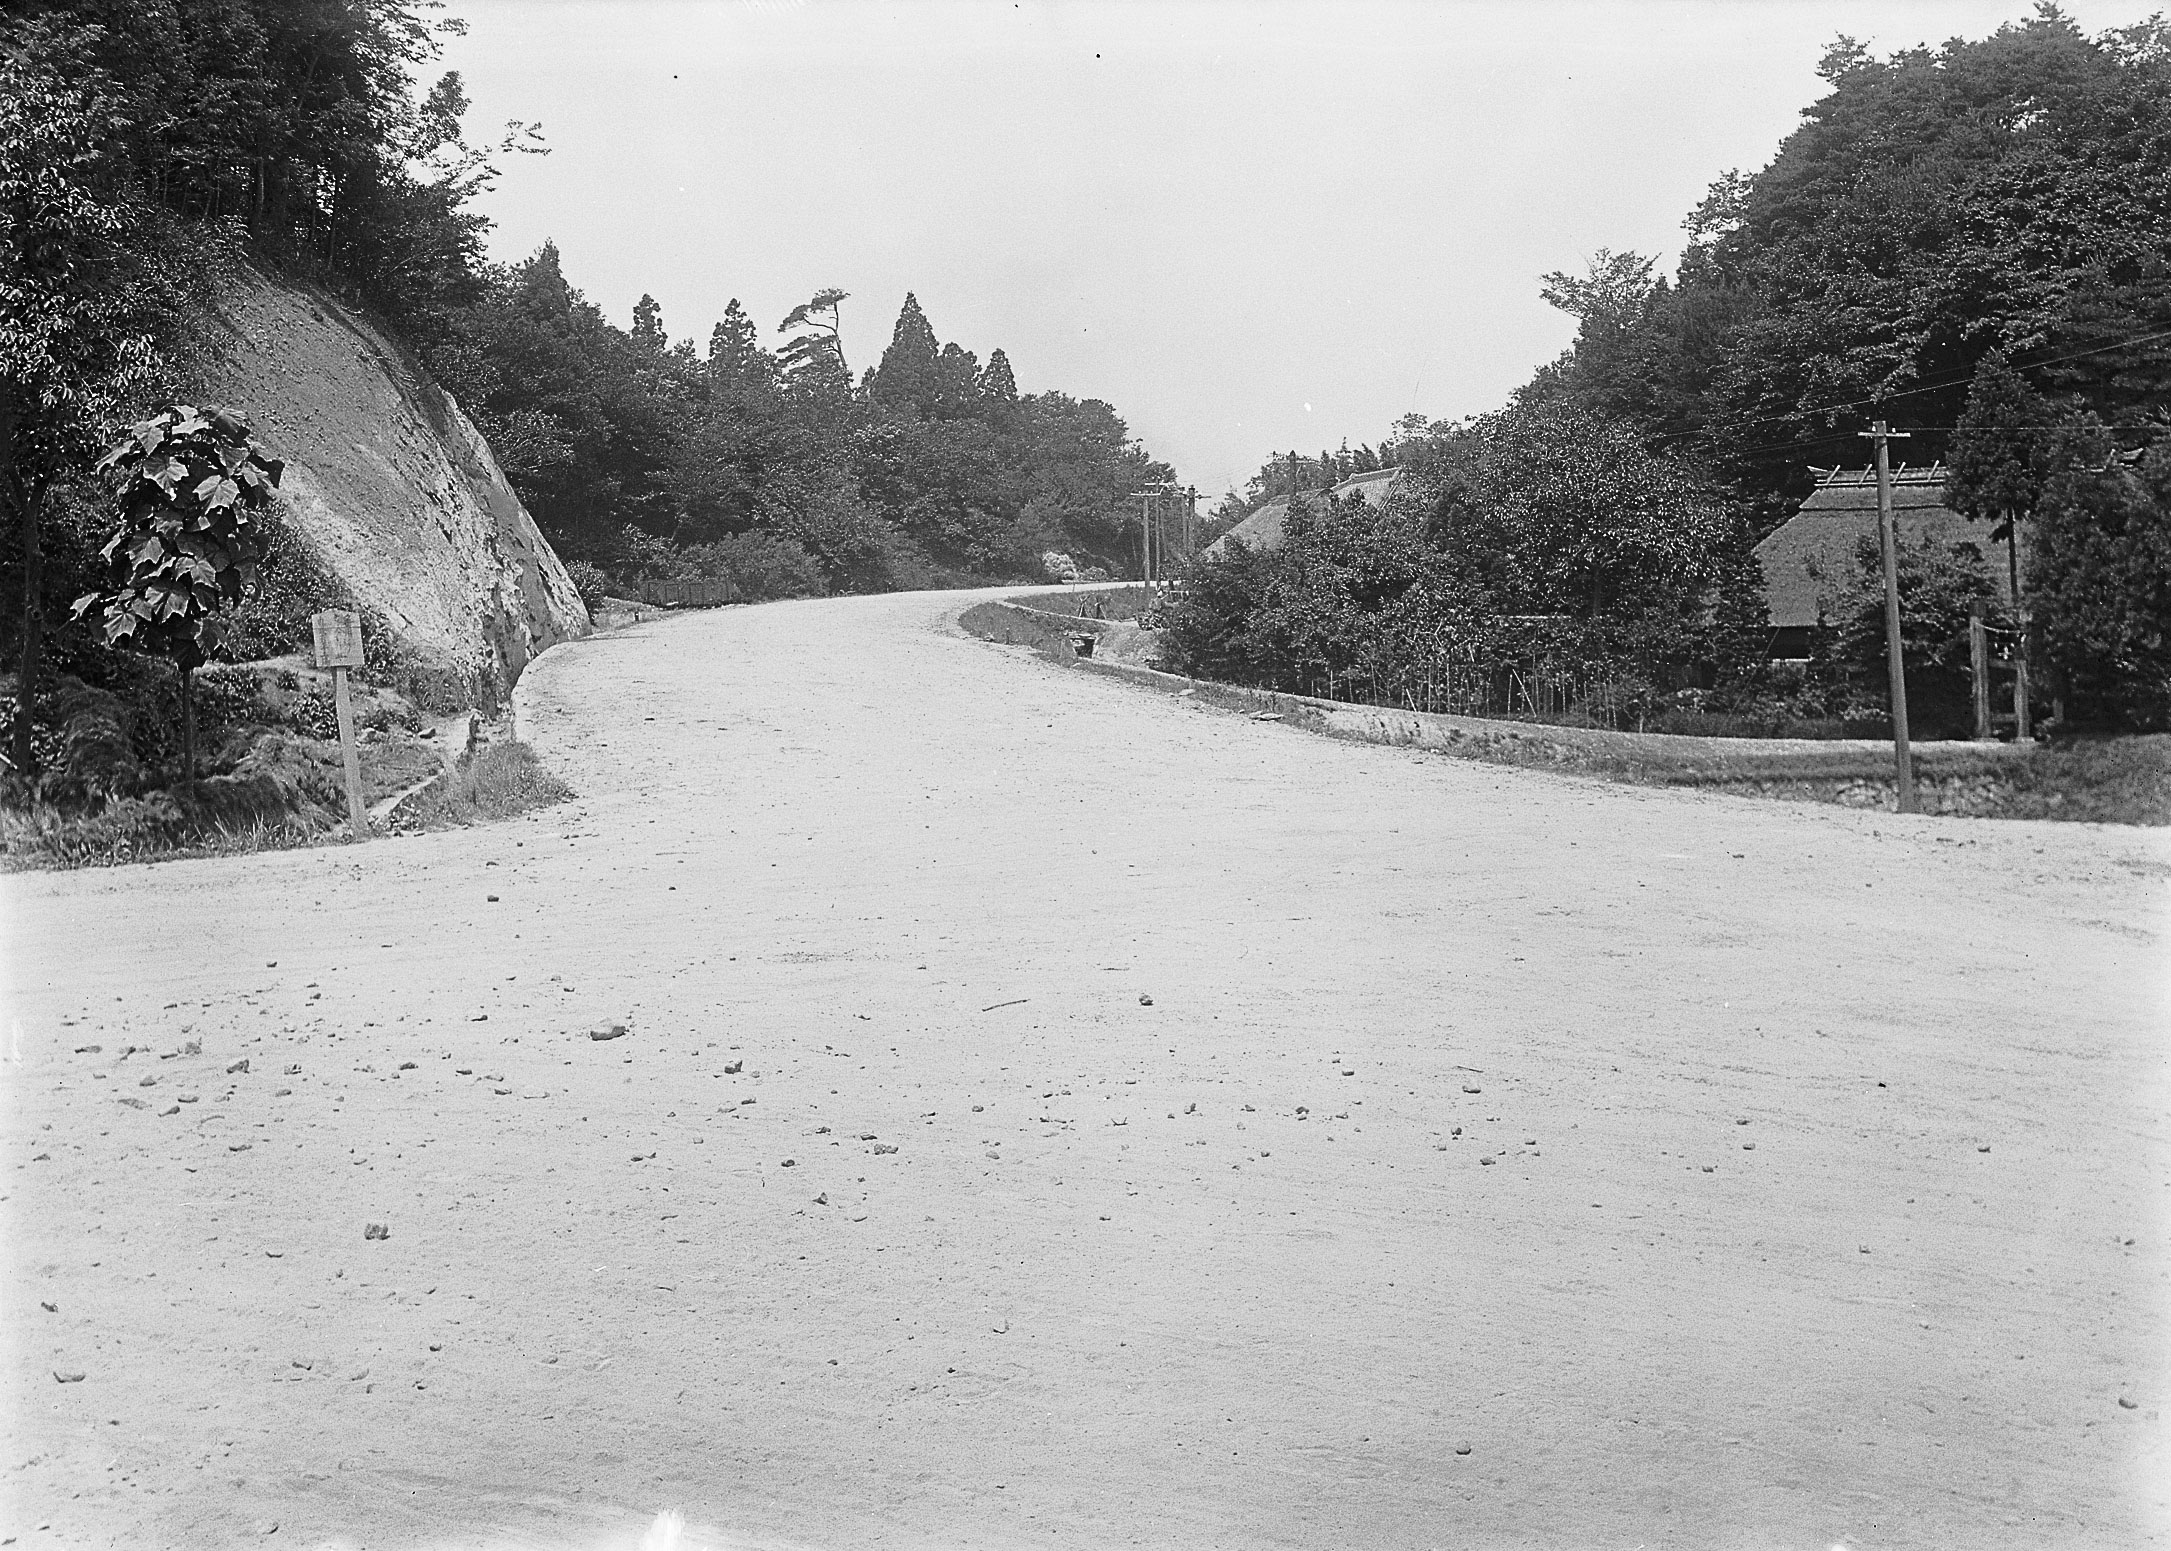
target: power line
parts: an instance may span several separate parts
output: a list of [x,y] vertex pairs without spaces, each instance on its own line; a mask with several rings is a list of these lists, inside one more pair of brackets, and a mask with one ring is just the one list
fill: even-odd
[[[1782,414],[1728,423],[1736,427],[1773,424],[1851,409],[1885,404],[1897,399],[1939,391],[1973,381],[1973,373],[1965,377],[1954,377],[1885,395],[1800,409]],[[2127,337],[2097,346],[2025,364],[2027,369],[2034,370],[2133,346],[2171,339],[2171,328],[2151,333]],[[1700,431],[1670,433],[1655,439],[1660,442],[1691,439],[1708,433]],[[1747,451],[1772,450],[1798,444],[1786,443]],[[1837,439],[1847,433],[1835,431],[1817,440]]]
[[[1847,441],[1850,433],[1836,430],[1821,435],[1776,443],[1729,449],[1730,456],[1747,456],[1764,452],[1783,451],[1819,447],[1830,443]],[[2000,429],[2047,431],[2056,431],[2069,428],[2066,424],[2048,424],[2004,427]],[[1917,424],[1913,429],[1920,431],[1955,432],[1962,428],[1955,426],[1934,426]],[[2105,427],[2113,431],[2131,428]]]

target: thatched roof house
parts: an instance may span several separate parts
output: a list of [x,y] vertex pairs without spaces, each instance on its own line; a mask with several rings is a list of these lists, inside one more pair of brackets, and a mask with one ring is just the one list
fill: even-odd
[[[1269,550],[1279,545],[1283,537],[1290,504],[1286,499],[1259,508],[1205,549],[1204,558],[1220,558],[1234,542],[1255,550]],[[1360,497],[1371,507],[1381,506],[1404,472],[1398,466],[1357,474],[1333,486],[1328,493],[1337,498]],[[1320,492],[1301,492],[1296,499],[1311,505],[1318,503]]]
[[[1847,588],[1854,574],[1858,541],[1877,539],[1878,495],[1874,468],[1829,470],[1793,517],[1758,544],[1754,552],[1762,566],[1776,658],[1806,655],[1810,630],[1827,619],[1833,600]],[[2002,597],[2007,593],[2006,568],[1993,554],[1989,523],[1971,521],[1944,503],[1945,467],[1937,463],[1923,469],[1900,468],[1891,476],[1895,533],[1902,543],[1919,544],[1926,535],[1940,547],[1973,542],[1984,552]]]

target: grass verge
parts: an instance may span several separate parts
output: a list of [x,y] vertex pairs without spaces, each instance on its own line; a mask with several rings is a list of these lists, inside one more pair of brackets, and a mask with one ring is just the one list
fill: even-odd
[[[2095,822],[2147,826],[2171,824],[2171,734],[2082,741],[2015,754],[2007,749],[1953,744],[1918,746],[1915,777],[1918,812],[1947,817]],[[1889,811],[1897,805],[1890,750],[1805,748],[1714,763],[1709,750],[1679,749],[1672,741],[1623,733],[1596,747],[1550,737],[1542,724],[1510,723],[1500,738],[1468,738],[1434,750],[1451,757],[1558,771],[1631,784],[1689,787],[1753,796]],[[1273,698],[1285,724],[1356,741],[1385,742],[1301,702],[1234,687],[1196,682],[1195,698],[1253,714],[1265,699]]]
[[520,741],[491,744],[462,757],[453,769],[400,805],[391,818],[399,829],[433,830],[492,822],[572,798],[574,791],[542,767],[530,746]]
[[[2081,741],[2037,749],[2022,758],[2001,761],[1980,770],[1940,774],[1918,772],[1916,786],[1922,811],[1951,816],[2091,822],[2144,826],[2171,826],[2171,735],[2162,734]],[[1895,782],[1886,774],[1872,779],[1780,778],[1767,780],[1671,779],[1666,784],[1694,784],[1738,793],[1838,802],[1849,806],[1892,807]]]
[[9,871],[98,867],[286,849],[314,843],[328,827],[319,811],[277,799],[258,812],[236,811],[233,803],[220,804],[225,811],[207,811],[184,789],[115,799],[93,814],[70,814],[42,805],[26,810],[0,808],[0,866]]

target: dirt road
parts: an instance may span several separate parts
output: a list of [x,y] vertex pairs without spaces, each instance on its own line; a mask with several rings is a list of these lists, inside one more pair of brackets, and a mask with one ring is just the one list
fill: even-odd
[[5,1526],[18,1546],[632,1546],[657,1508],[684,1510],[690,1544],[818,1546],[2090,1546],[2158,1544],[2171,1532],[2171,1139],[2166,1127],[2165,834],[1888,816],[1595,784],[1310,737],[958,636],[955,594],[734,609],[650,624],[551,652],[528,677],[527,734],[582,799],[491,830],[250,859],[8,879]]

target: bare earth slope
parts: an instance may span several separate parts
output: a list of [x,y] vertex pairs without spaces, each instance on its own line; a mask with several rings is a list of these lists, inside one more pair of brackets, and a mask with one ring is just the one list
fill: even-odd
[[582,800],[493,830],[220,862],[4,879],[13,985],[6,1065],[6,1525],[21,1545],[632,1545],[656,1508],[683,1508],[700,1543],[818,1546],[2088,1546],[2161,1544],[2168,1528],[2165,834],[1886,816],[1592,783],[1319,739],[1060,668],[946,629],[961,600],[922,594],[734,609],[655,623],[553,651],[522,684],[525,729]]
[[452,398],[419,372],[384,334],[322,292],[269,282],[246,272],[228,292],[196,367],[204,397],[241,406],[254,417],[260,439],[287,464],[280,487],[284,505],[307,542],[365,605],[379,610],[412,650],[459,681],[472,700],[488,701],[511,685],[528,661],[554,643],[586,633],[588,615],[558,558],[504,478],[489,447]]

